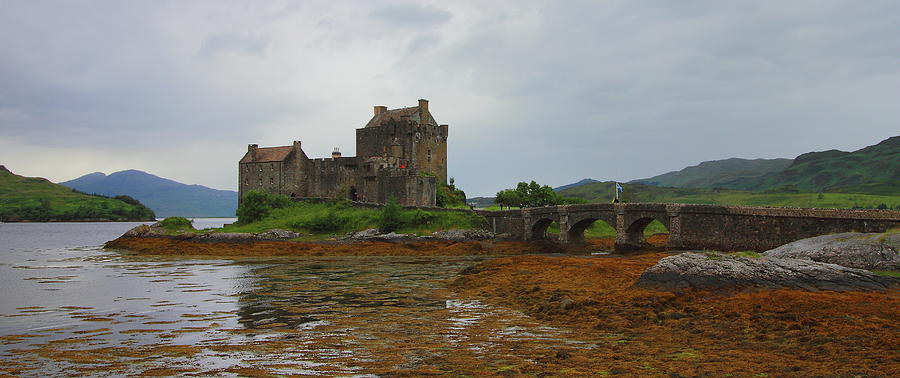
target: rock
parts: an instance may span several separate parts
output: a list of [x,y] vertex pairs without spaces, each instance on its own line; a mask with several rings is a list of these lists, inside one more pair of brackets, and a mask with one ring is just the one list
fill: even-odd
[[831,264],[802,259],[764,257],[755,258],[713,253],[698,253],[689,252],[664,258],[644,272],[635,286],[652,289],[670,291],[681,291],[685,289],[700,289],[704,290],[725,289],[745,290],[750,289],[770,289],[785,288],[815,291],[826,290],[839,291],[870,290],[885,290],[891,287],[900,286],[900,279],[878,276],[868,271]]
[[292,231],[281,229],[272,229],[258,234],[257,233],[257,238],[264,239],[293,239],[301,236],[301,234]]
[[900,232],[876,233],[849,233],[825,235],[796,241],[762,253],[767,257],[784,258],[798,258],[841,265],[847,267],[877,270],[887,270],[896,271],[900,270]]
[[212,241],[246,241],[253,240],[257,238],[254,234],[250,233],[208,233],[206,234],[202,234],[196,238],[198,239]]
[[413,235],[407,234],[398,234],[394,232],[392,232],[385,234],[379,234],[371,239],[383,241],[397,241],[412,240],[417,238]]
[[562,310],[567,310],[572,309],[575,305],[573,300],[567,297],[564,297],[560,302],[559,306],[561,311]]
[[432,234],[435,238],[454,241],[490,240],[494,238],[495,234],[487,230],[475,229],[451,229],[453,230],[437,231]]
[[379,233],[377,229],[371,228],[373,229],[368,229],[360,231],[353,233],[351,233],[348,239],[363,240],[372,238],[378,235]]
[[139,237],[143,236],[151,231],[151,227],[147,225],[140,225],[131,229],[122,235],[122,237]]

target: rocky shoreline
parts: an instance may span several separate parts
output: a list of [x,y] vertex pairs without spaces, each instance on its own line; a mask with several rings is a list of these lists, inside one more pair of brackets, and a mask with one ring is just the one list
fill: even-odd
[[[307,241],[295,240],[302,235],[291,231],[276,229],[260,233],[213,233],[191,232],[171,233],[157,225],[141,225],[130,230],[117,239],[105,243],[105,248],[150,255],[185,256],[220,256],[224,257],[275,256],[410,256],[516,255],[521,254],[564,252],[565,248],[555,243],[512,241],[484,230],[456,230],[438,231],[426,237],[409,234],[381,233],[374,229],[365,230],[327,240]],[[612,240],[593,241],[597,249],[612,245]]]

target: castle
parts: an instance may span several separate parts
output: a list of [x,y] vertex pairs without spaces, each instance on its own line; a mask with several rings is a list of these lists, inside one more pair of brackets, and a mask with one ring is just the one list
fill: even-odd
[[448,125],[438,125],[429,111],[427,100],[420,99],[417,106],[390,110],[383,106],[375,106],[373,118],[363,127],[356,130],[356,157],[344,157],[336,147],[330,158],[311,159],[302,150],[300,141],[294,141],[292,146],[266,147],[250,144],[247,152],[239,162],[239,199],[254,189],[293,197],[344,198],[357,201],[384,203],[392,196],[400,205],[435,207],[437,184],[447,181],[447,147]]

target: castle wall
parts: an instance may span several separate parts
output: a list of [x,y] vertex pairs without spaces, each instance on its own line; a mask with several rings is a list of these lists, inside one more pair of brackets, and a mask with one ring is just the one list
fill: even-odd
[[431,207],[435,206],[436,184],[436,178],[417,175],[398,175],[394,176],[380,176],[377,181],[378,189],[378,203],[386,203],[391,195],[400,205],[407,206],[420,206]]
[[257,163],[243,163],[239,164],[239,198],[241,198],[250,191],[255,190],[283,194],[284,181],[283,168],[283,162],[259,162]]
[[338,158],[311,159],[307,161],[305,178],[307,183],[306,197],[345,198],[352,199],[348,197],[355,188],[359,194],[358,181],[358,166],[356,157],[342,157]]

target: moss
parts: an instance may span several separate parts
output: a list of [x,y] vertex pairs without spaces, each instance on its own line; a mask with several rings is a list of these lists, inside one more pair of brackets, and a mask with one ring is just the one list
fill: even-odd
[[749,250],[745,251],[742,251],[731,253],[734,256],[753,258],[756,259],[764,257],[764,256],[754,251],[750,251]]
[[872,270],[871,272],[879,276],[889,277],[900,278],[900,271],[888,271],[876,270]]

